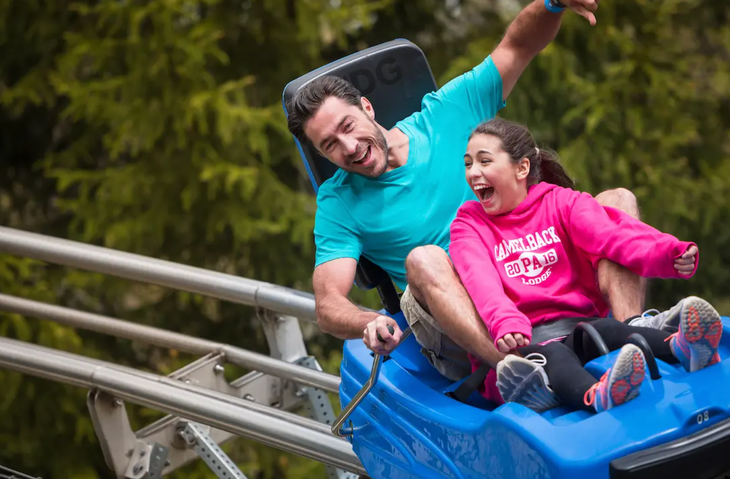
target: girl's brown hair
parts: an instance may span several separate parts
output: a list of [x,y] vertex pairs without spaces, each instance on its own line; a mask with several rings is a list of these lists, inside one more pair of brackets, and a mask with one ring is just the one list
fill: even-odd
[[575,183],[568,175],[560,163],[557,154],[550,150],[538,149],[536,142],[527,128],[514,122],[498,118],[494,118],[479,125],[472,133],[469,139],[478,134],[492,135],[500,139],[502,148],[510,157],[513,163],[517,163],[523,158],[530,159],[530,171],[527,178],[529,186],[543,181],[567,188],[575,189]]

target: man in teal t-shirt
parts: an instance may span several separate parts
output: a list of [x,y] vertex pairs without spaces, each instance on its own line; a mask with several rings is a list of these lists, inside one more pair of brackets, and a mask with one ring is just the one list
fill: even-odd
[[357,175],[341,169],[319,187],[317,200],[318,208],[314,232],[317,249],[315,267],[338,258],[358,259],[362,254],[385,270],[401,290],[406,290],[405,258],[417,246],[434,244],[448,251],[449,239],[449,225],[454,218],[457,210],[466,200],[476,199],[464,177],[463,155],[468,138],[474,127],[486,118],[491,118],[504,106],[500,75],[491,57],[466,74],[458,77],[436,92],[428,95],[422,100],[422,110],[402,120],[395,125],[408,139],[408,155],[405,164],[374,177]]
[[[400,121],[389,131],[378,125],[372,105],[346,80],[324,76],[306,85],[287,105],[289,129],[301,142],[308,142],[340,169],[320,186],[317,199],[318,209],[315,221],[316,264],[313,279],[319,328],[344,340],[362,336],[367,347],[383,355],[396,346],[402,334],[393,319],[357,308],[347,298],[354,281],[358,259],[363,255],[385,270],[402,290],[401,308],[417,340],[435,367],[448,378],[459,379],[470,372],[467,351],[494,367],[501,357],[454,270],[448,256],[449,226],[461,203],[474,197],[465,180],[463,158],[469,134],[480,123],[495,116],[529,61],[555,37],[560,25],[564,6],[555,0],[536,0],[518,15],[493,53],[482,63],[423,99],[422,110]],[[565,4],[595,24],[596,0],[564,0]],[[640,291],[635,281],[609,273],[602,281],[622,284]],[[630,194],[626,205],[616,201],[610,204],[625,210],[632,208]],[[623,306],[611,303],[614,313]],[[395,334],[388,333],[387,325],[395,327]],[[378,332],[386,342],[375,339]]]

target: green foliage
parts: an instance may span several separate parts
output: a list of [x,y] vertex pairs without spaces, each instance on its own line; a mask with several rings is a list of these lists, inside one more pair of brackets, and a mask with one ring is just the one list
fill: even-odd
[[[0,224],[100,245],[308,290],[313,259],[312,227],[315,204],[281,108],[281,91],[289,80],[348,53],[398,37],[408,37],[424,49],[440,84],[472,67],[494,48],[519,5],[493,0],[442,1],[438,0],[265,0],[105,0],[66,2],[4,0],[0,10]],[[623,186],[637,194],[645,221],[700,246],[702,261],[698,276],[690,281],[653,281],[650,306],[663,307],[692,292],[708,297],[729,315],[730,298],[722,286],[730,281],[730,254],[723,246],[730,238],[730,150],[726,140],[730,126],[730,6],[725,2],[637,0],[633,2],[602,2],[595,29],[570,12],[558,37],[525,71],[502,114],[528,124],[542,144],[556,148],[581,188],[592,193]],[[117,317],[266,352],[264,336],[249,308],[188,294],[0,255],[0,292]],[[111,478],[103,461],[86,409],[83,390],[0,370],[1,463],[45,477]],[[1,335],[166,374],[192,360],[175,352],[85,332],[13,314],[0,314]],[[225,448],[250,478],[324,477],[323,465],[239,439]],[[311,334],[307,345],[330,373],[339,370],[341,342],[325,335]],[[173,477],[214,477],[199,461],[175,473]],[[160,414],[140,408],[129,408],[135,426],[146,424]],[[353,299],[377,308],[377,293],[353,291]]]
[[[312,224],[315,207],[282,114],[280,92],[288,80],[324,62],[321,51],[345,45],[348,36],[372,26],[376,12],[389,2],[355,1],[340,9],[322,0],[297,2],[149,1],[120,2],[113,0],[49,5],[33,0],[0,3],[0,125],[3,129],[0,201],[2,224],[306,289],[313,259]],[[250,309],[197,296],[62,268],[46,267],[24,259],[5,257],[0,262],[0,290],[9,294],[61,304],[266,351],[264,336]],[[3,429],[17,439],[0,453],[0,462],[47,477],[109,477],[85,409],[84,391],[1,371],[6,390],[2,397]],[[0,318],[0,334],[166,374],[190,360],[170,351],[82,332],[12,314]],[[254,477],[306,477],[323,474],[321,465],[240,440],[227,447]],[[330,350],[337,357],[340,342],[320,335],[311,342],[326,363]],[[129,408],[133,424],[140,427],[159,415],[140,408]],[[180,477],[211,477],[198,463],[176,474]]]
[[[49,466],[62,477],[88,472],[91,467],[103,467],[101,460],[93,460],[79,465],[79,454],[48,454],[48,448],[52,449],[56,444],[64,444],[66,452],[98,447],[91,422],[86,410],[85,397],[86,391],[46,380],[37,379],[0,369],[0,383],[2,387],[0,398],[0,440],[4,445],[0,454],[0,464],[30,467],[46,471]],[[79,335],[73,329],[49,322],[31,321],[17,314],[0,313],[0,336],[94,357],[99,355],[93,348],[85,347]],[[53,301],[53,292],[45,278],[45,265],[35,261],[0,255],[0,289],[5,294],[43,301]],[[53,457],[53,464],[42,464],[43,457]]]

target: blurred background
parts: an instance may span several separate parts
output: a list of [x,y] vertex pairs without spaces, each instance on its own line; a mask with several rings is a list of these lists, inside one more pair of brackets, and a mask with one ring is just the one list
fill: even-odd
[[[408,38],[424,49],[439,85],[474,66],[493,50],[511,20],[527,2],[514,0],[105,0],[74,1],[0,0],[0,224],[248,277],[309,291],[314,251],[312,234],[315,199],[282,112],[281,92],[288,81],[339,57],[396,38]],[[699,273],[689,281],[651,281],[647,308],[665,308],[692,293],[711,300],[725,316],[730,310],[730,3],[710,0],[602,0],[595,28],[573,13],[567,13],[559,37],[527,68],[501,115],[528,125],[542,144],[556,149],[581,190],[595,194],[609,188],[626,187],[637,195],[644,221],[681,238],[697,242],[701,252]],[[0,292],[152,325],[268,353],[263,331],[248,307],[10,256],[0,256]],[[84,390],[0,371],[0,464],[46,478],[110,479],[86,407]],[[11,314],[0,314],[0,334],[167,375],[193,358],[175,351],[147,346]],[[224,447],[250,479],[324,477],[324,466],[240,439]],[[309,348],[327,371],[338,374],[342,343],[303,323]],[[214,478],[200,460],[173,474],[172,478]],[[131,408],[130,413],[137,428],[160,416],[155,412]],[[376,292],[355,291],[351,298],[374,308],[379,304]]]

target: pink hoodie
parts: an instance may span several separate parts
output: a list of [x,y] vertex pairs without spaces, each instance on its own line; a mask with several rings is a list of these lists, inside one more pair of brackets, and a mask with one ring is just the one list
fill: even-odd
[[526,198],[513,212],[497,216],[488,216],[478,201],[468,201],[461,206],[451,227],[450,255],[461,279],[495,342],[508,333],[520,333],[531,339],[532,326],[551,320],[572,317],[605,317],[609,309],[601,294],[597,283],[596,272],[599,260],[606,258],[644,277],[682,278],[674,268],[674,260],[695,243],[683,242],[613,208],[601,206],[589,195],[547,183],[540,183],[530,187]]

